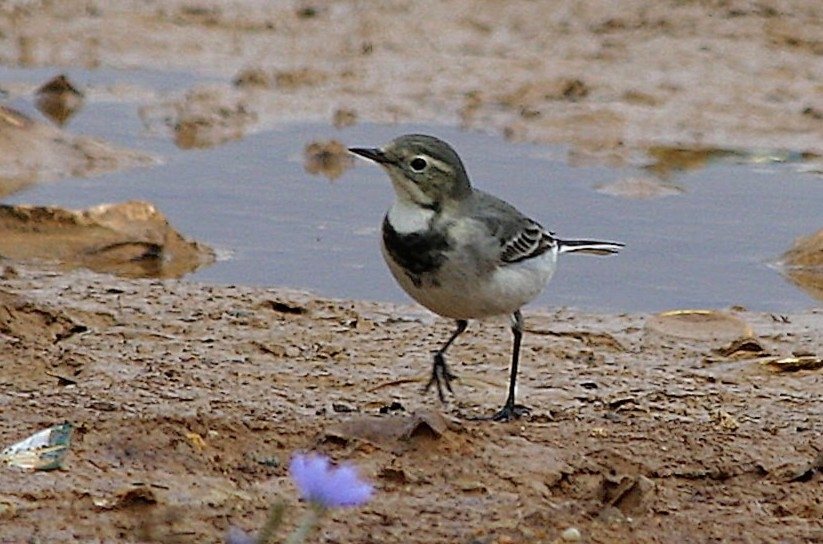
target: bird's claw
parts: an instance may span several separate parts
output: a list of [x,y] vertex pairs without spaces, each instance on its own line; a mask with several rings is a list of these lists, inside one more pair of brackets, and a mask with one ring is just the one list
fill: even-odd
[[506,404],[502,409],[490,417],[491,420],[497,422],[508,422],[519,418],[529,414],[531,412],[529,408],[523,405],[515,404]]
[[446,402],[445,395],[443,388],[444,384],[449,393],[453,393],[451,382],[458,378],[450,371],[446,363],[442,352],[435,353],[431,376],[424,388],[424,392],[428,391],[432,385],[436,385],[439,398],[441,402]]

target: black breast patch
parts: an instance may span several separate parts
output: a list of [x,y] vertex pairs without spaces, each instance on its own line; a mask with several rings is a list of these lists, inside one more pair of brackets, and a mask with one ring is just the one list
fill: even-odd
[[444,234],[434,231],[425,231],[406,234],[400,234],[392,227],[386,215],[383,222],[382,231],[384,245],[388,253],[394,261],[404,269],[407,275],[415,285],[420,286],[422,282],[422,276],[433,273],[438,270],[446,259],[446,252],[450,246],[448,237]]

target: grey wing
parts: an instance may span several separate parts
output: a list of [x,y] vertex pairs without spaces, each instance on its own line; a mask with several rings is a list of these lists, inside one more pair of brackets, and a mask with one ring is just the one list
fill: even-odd
[[557,242],[552,233],[543,228],[540,224],[524,215],[508,203],[484,192],[475,190],[472,214],[486,225],[492,235],[496,237],[500,245],[499,259],[501,263],[507,264],[520,262],[543,254],[557,246]]

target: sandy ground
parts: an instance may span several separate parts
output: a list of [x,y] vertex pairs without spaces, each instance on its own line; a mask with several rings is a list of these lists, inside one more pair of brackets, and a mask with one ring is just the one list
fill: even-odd
[[251,530],[260,526],[274,498],[296,498],[284,466],[295,449],[315,449],[356,463],[377,488],[377,499],[356,511],[336,513],[323,527],[322,542],[553,542],[567,527],[579,528],[586,542],[819,542],[823,536],[821,371],[777,372],[765,363],[797,352],[821,354],[821,313],[795,315],[786,319],[741,311],[729,316],[750,326],[754,343],[729,349],[735,326],[713,338],[692,327],[677,329],[699,339],[679,338],[648,326],[646,316],[608,316],[565,311],[528,315],[519,399],[533,408],[532,417],[508,424],[470,421],[470,416],[490,414],[504,399],[510,335],[503,323],[477,323],[450,354],[460,380],[447,407],[420,391],[430,368],[429,352],[450,330],[451,324],[410,307],[318,299],[304,292],[216,287],[179,282],[102,280],[90,273],[59,274],[18,269],[6,273],[6,290],[26,296],[1,293],[3,440],[9,443],[41,428],[67,420],[79,425],[64,470],[29,475],[10,468],[0,472],[4,541],[219,541],[229,524]]
[[[702,316],[597,315],[564,310],[551,314],[528,313],[519,398],[534,409],[531,417],[507,425],[472,421],[471,416],[493,412],[504,399],[510,338],[503,322],[475,323],[450,354],[460,381],[447,406],[420,392],[429,370],[431,351],[452,327],[417,308],[320,299],[307,293],[191,284],[185,281],[135,280],[5,263],[0,293],[0,444],[10,444],[44,427],[71,420],[77,427],[64,469],[51,472],[0,471],[0,542],[102,541],[219,542],[231,524],[250,531],[260,527],[273,500],[297,496],[284,467],[295,449],[316,449],[357,464],[377,488],[376,500],[359,509],[336,513],[323,524],[320,542],[555,542],[572,526],[585,542],[823,542],[821,313],[774,316],[735,310]],[[286,121],[427,121],[501,132],[510,138],[573,144],[572,159],[623,162],[651,149],[764,148],[823,154],[823,40],[819,34],[823,5],[818,2],[579,2],[485,1],[413,2],[123,2],[15,0],[0,5],[0,62],[7,65],[196,71],[226,80],[176,95],[98,88],[89,100],[112,94],[139,102],[147,128],[167,131],[181,147],[205,147]],[[45,177],[99,172],[99,156],[107,168],[133,166],[144,159],[109,145],[90,153],[68,133],[42,132],[52,145]],[[41,178],[42,160],[14,157],[27,183]],[[9,113],[0,116],[0,144],[25,123]],[[12,82],[0,82],[11,95],[35,91]],[[802,368],[776,364],[787,357],[800,358]]]

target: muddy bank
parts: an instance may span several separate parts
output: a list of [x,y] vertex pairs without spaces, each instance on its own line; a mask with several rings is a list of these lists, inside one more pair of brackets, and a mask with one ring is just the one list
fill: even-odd
[[0,198],[19,191],[30,185],[46,181],[52,181],[69,176],[91,176],[131,168],[156,164],[156,159],[147,154],[125,149],[93,138],[70,134],[58,128],[39,122],[20,112],[0,105],[0,166],[2,170],[0,177]]
[[377,6],[351,2],[317,5],[274,4],[262,2],[167,2],[153,8],[129,1],[114,8],[103,2],[15,2],[0,11],[0,27],[5,45],[0,61],[9,66],[70,66],[192,71],[224,78],[226,82],[198,86],[176,96],[157,97],[142,107],[146,125],[167,129],[185,146],[216,142],[288,121],[441,123],[501,132],[511,139],[571,144],[579,157],[623,162],[651,146],[785,149],[823,154],[820,56],[823,52],[818,33],[823,7],[807,0],[789,1],[766,7],[743,2],[711,4],[635,0],[614,5],[596,0],[551,7],[523,0],[488,4],[465,0],[448,4],[448,17],[432,17],[445,9],[440,3],[399,1]]
[[504,399],[510,338],[504,322],[475,323],[450,355],[459,379],[454,396],[446,406],[420,391],[428,376],[431,350],[452,326],[413,307],[321,299],[304,292],[215,287],[184,282],[106,279],[89,273],[51,274],[23,268],[6,273],[0,307],[0,375],[3,421],[0,443],[7,445],[40,428],[70,420],[78,426],[63,470],[38,474],[0,469],[5,538],[16,541],[34,538],[88,540],[221,541],[229,524],[251,531],[260,526],[273,499],[297,497],[285,469],[293,450],[316,449],[355,462],[376,486],[377,500],[357,510],[335,513],[322,529],[321,541],[407,542],[410,533],[427,542],[555,542],[566,528],[577,527],[586,542],[694,542],[716,539],[728,542],[806,542],[821,539],[821,403],[823,384],[820,366],[774,367],[775,360],[802,354],[819,360],[821,313],[775,316],[733,310],[726,313],[752,335],[743,343],[694,331],[649,326],[649,316],[528,311],[519,397],[533,409],[532,417],[510,424],[469,421],[466,417],[493,412]]
[[38,263],[66,270],[80,267],[97,272],[127,277],[160,278],[179,278],[213,262],[215,258],[214,252],[202,244],[188,240],[172,228],[165,216],[149,203],[138,201],[116,204],[105,204],[84,210],[67,210],[57,207],[0,205],[0,259],[10,263]]

